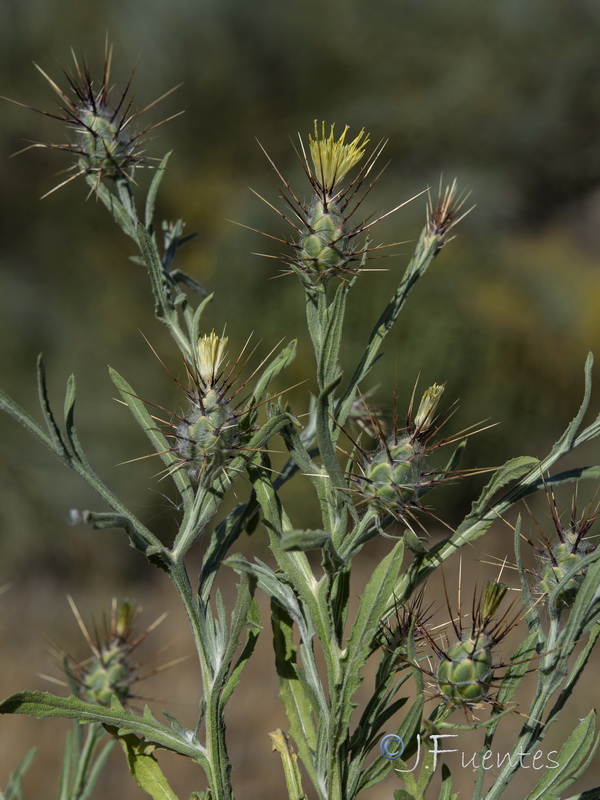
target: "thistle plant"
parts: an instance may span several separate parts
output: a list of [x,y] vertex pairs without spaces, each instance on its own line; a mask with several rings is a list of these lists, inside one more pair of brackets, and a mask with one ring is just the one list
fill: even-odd
[[[471,787],[474,800],[509,798],[513,776],[538,752],[550,725],[557,720],[585,669],[600,632],[600,553],[586,536],[598,512],[589,510],[567,527],[558,526],[536,575],[522,564],[520,519],[515,526],[514,549],[518,579],[512,611],[499,612],[508,585],[498,582],[487,585],[468,618],[451,619],[445,642],[438,640],[425,582],[443,566],[456,568],[457,554],[476,553],[482,537],[495,537],[499,520],[528,496],[566,483],[600,479],[600,465],[557,470],[559,459],[600,434],[600,416],[586,426],[582,423],[590,402],[592,357],[586,359],[584,402],[546,457],[516,456],[495,470],[459,526],[445,524],[443,540],[432,543],[441,521],[434,507],[438,487],[462,479],[458,465],[471,429],[442,438],[444,385],[433,384],[409,407],[404,425],[396,408],[389,427],[368,405],[371,371],[414,286],[451,239],[467,209],[455,182],[424,202],[425,223],[410,260],[348,375],[340,367],[347,297],[362,282],[381,246],[372,246],[371,231],[380,219],[398,211],[408,200],[376,219],[361,218],[362,199],[376,184],[375,166],[385,143],[370,148],[370,135],[317,121],[309,137],[300,136],[300,154],[311,198],[304,202],[269,158],[282,186],[283,210],[265,198],[294,231],[279,259],[298,284],[314,355],[315,396],[292,406],[274,385],[295,356],[295,341],[278,346],[252,371],[227,338],[204,326],[203,314],[212,298],[194,278],[173,267],[178,248],[187,241],[182,221],[156,225],[153,208],[170,156],[158,161],[143,204],[133,176],[142,159],[142,134],[130,132],[138,113],[129,108],[126,89],[112,102],[109,56],[99,83],[77,61],[65,91],[49,78],[63,108],[57,116],[76,138],[62,148],[74,158],[73,169],[134,244],[148,273],[156,320],[166,326],[185,371],[181,409],[160,409],[113,369],[110,378],[163,468],[159,477],[172,481],[179,502],[172,508],[177,534],[166,544],[122,502],[95,471],[78,437],[75,421],[76,379],[67,380],[62,422],[51,404],[43,360],[37,362],[42,424],[2,392],[0,407],[97,492],[105,507],[75,513],[76,518],[95,529],[118,528],[151,565],[167,575],[187,617],[198,666],[196,724],[188,730],[170,713],[137,712],[126,705],[136,670],[131,665],[131,606],[122,604],[104,644],[94,643],[94,661],[84,667],[68,666],[70,696],[37,691],[21,691],[0,703],[0,712],[72,719],[75,727],[66,747],[63,775],[90,776],[90,780],[60,783],[59,798],[89,797],[109,750],[97,751],[99,741],[119,741],[135,782],[153,798],[176,798],[160,766],[161,750],[169,750],[199,765],[196,800],[230,800],[245,797],[232,774],[224,712],[233,692],[249,691],[243,672],[268,621],[260,618],[256,594],[268,595],[279,696],[287,714],[288,730],[264,731],[263,747],[278,751],[289,800],[354,800],[388,776],[397,800],[456,799],[456,776],[444,762],[439,786],[431,782],[440,758],[439,737],[479,730],[482,749]],[[592,710],[563,739],[546,769],[537,773],[525,800],[565,798],[569,788],[591,763],[598,742]],[[297,510],[286,509],[279,491],[292,480],[317,498],[321,519],[317,529],[308,528]],[[509,754],[492,774],[485,766],[499,726],[517,715],[521,726]],[[255,531],[269,542],[270,560],[248,559],[235,549],[240,536]],[[357,586],[359,563],[374,539],[383,537],[387,550],[364,585]],[[228,608],[216,584],[220,572],[232,570],[240,576],[234,604]],[[535,694],[529,700],[516,691],[527,671],[537,675]],[[21,797],[21,775],[32,759],[29,754],[11,779],[10,796]],[[274,470],[270,454],[275,436],[285,444],[285,461]],[[196,582],[189,575],[189,551],[196,545],[203,557]],[[515,652],[506,652],[508,629],[522,632]],[[369,698],[357,708],[357,688],[368,679]],[[591,788],[568,800],[591,800],[600,790]],[[423,745],[427,753],[419,766],[410,767]],[[236,491],[236,505],[222,505],[229,492]],[[81,725],[94,733],[83,743]]]

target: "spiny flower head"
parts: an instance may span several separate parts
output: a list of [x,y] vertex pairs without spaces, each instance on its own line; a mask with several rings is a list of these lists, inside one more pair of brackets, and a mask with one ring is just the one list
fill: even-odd
[[142,137],[168,120],[164,120],[140,131],[135,129],[134,122],[145,112],[173,91],[167,92],[138,112],[132,110],[133,102],[129,95],[133,72],[121,94],[113,100],[111,82],[112,48],[106,47],[102,76],[99,81],[94,80],[85,61],[81,65],[73,52],[73,70],[64,74],[68,85],[65,91],[39,66],[35,65],[50,85],[58,97],[59,113],[53,113],[31,109],[65,124],[71,133],[70,141],[64,144],[35,143],[29,147],[39,147],[63,150],[76,156],[76,163],[69,169],[75,173],[52,189],[47,195],[79,176],[94,175],[98,184],[105,179],[117,181],[133,182],[135,167],[149,164],[142,146]]
[[[379,176],[375,176],[366,188],[365,183],[385,145],[381,141],[368,156],[365,151],[371,139],[363,129],[350,140],[348,126],[336,137],[334,124],[328,127],[325,122],[314,122],[314,133],[308,136],[308,144],[299,134],[300,150],[299,156],[312,189],[312,197],[306,202],[300,199],[283,177],[273,161],[269,160],[283,186],[282,198],[288,206],[291,213],[279,212],[270,202],[257,195],[296,231],[293,240],[280,239],[267,234],[263,234],[293,249],[292,256],[284,254],[278,257],[290,272],[297,274],[306,288],[326,283],[333,278],[350,280],[365,269],[368,255],[392,245],[371,246],[368,240],[368,232],[375,224],[406,204],[402,203],[386,213],[368,222],[364,220],[353,221],[354,216],[360,207],[365,196]],[[349,177],[353,169],[359,165],[353,177]]]
[[337,141],[334,134],[335,124],[331,125],[329,136],[326,135],[326,127],[325,122],[321,122],[321,131],[319,135],[317,120],[314,124],[314,138],[309,135],[309,148],[313,166],[311,174],[312,178],[325,195],[331,195],[334,189],[354,166],[363,158],[366,146],[370,140],[364,129],[349,143],[344,142],[349,128],[347,124]]
[[389,611],[380,624],[375,640],[376,645],[395,658],[396,665],[400,667],[404,664],[408,663],[409,639],[412,635],[415,646],[421,643],[426,639],[422,632],[431,617],[428,613],[432,607],[423,608],[424,594],[424,588],[414,598],[407,603],[401,604],[395,599],[390,615]]
[[136,636],[135,627],[138,610],[135,602],[128,599],[119,602],[113,598],[109,623],[105,619],[101,631],[94,625],[94,636],[90,635],[73,600],[69,597],[69,602],[78,624],[91,651],[91,657],[77,663],[68,657],[63,657],[63,666],[70,684],[75,690],[80,698],[88,702],[109,706],[114,696],[124,705],[133,697],[132,688],[134,684],[154,673],[141,674],[139,666],[133,658],[133,652],[163,620],[167,614],[161,616],[144,631]]
[[435,206],[429,194],[427,206],[427,238],[436,245],[436,253],[453,238],[448,235],[454,227],[471,211],[473,207],[463,211],[464,206],[469,196],[469,192],[459,192],[456,179],[442,191],[441,181]]
[[591,501],[584,509],[582,515],[578,516],[576,495],[573,497],[569,522],[565,525],[561,519],[553,491],[548,491],[547,496],[556,537],[552,542],[543,535],[543,547],[533,545],[539,556],[540,568],[535,588],[537,592],[545,595],[559,610],[568,608],[572,606],[587,572],[587,567],[584,563],[577,569],[582,560],[596,549],[597,543],[587,535],[600,513],[600,502]]
[[458,640],[446,650],[439,650],[440,661],[436,674],[437,683],[441,694],[453,704],[470,705],[489,698],[489,692],[494,673],[492,649],[506,634],[506,630],[500,634],[498,624],[493,623],[493,617],[508,588],[505,584],[488,581],[478,607],[473,610],[473,623],[470,629],[464,630],[455,628]]
[[197,346],[196,361],[192,367],[188,367],[189,385],[184,390],[189,400],[189,407],[180,418],[179,424],[174,424],[174,450],[192,478],[198,481],[205,479],[210,480],[238,453],[243,437],[239,416],[232,406],[232,402],[239,389],[230,393],[233,381],[232,375],[238,362],[226,376],[222,374],[221,368],[226,357],[228,337],[220,337],[213,332],[200,338]]
[[424,393],[416,413],[413,418],[411,402],[404,428],[400,430],[395,419],[393,433],[386,437],[376,419],[370,420],[378,435],[379,445],[373,450],[364,450],[358,443],[354,442],[359,455],[355,460],[360,472],[350,476],[358,493],[370,507],[382,515],[389,514],[411,527],[409,521],[413,514],[413,510],[422,508],[420,501],[421,494],[439,480],[443,480],[442,475],[426,472],[426,458],[430,451],[443,445],[445,441],[434,442],[433,438],[440,428],[436,424],[436,412],[444,390],[443,386],[435,384]]
[[424,632],[439,659],[435,673],[431,673],[441,697],[454,706],[472,708],[482,702],[495,702],[490,694],[496,670],[505,665],[494,663],[493,650],[521,620],[518,615],[508,622],[507,618],[510,608],[499,619],[495,619],[496,613],[508,590],[508,586],[498,581],[489,581],[477,601],[474,596],[469,625],[463,626],[463,614],[459,604],[457,620],[451,615],[451,622],[456,638],[453,643],[440,644],[434,640],[428,632]]

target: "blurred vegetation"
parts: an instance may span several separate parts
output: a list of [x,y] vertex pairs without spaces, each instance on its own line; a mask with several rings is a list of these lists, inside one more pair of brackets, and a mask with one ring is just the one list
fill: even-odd
[[[600,5],[594,0],[507,0],[496,4],[435,0],[297,0],[106,1],[100,6],[66,0],[4,0],[0,5],[0,93],[36,108],[54,110],[50,90],[31,60],[60,82],[61,68],[69,66],[71,46],[100,70],[105,36],[115,45],[114,84],[123,86],[140,53],[135,79],[136,105],[142,107],[181,81],[184,85],[147,114],[147,125],[185,108],[185,115],[160,128],[149,147],[152,157],[175,150],[162,190],[162,217],[183,219],[198,238],[180,252],[180,266],[217,294],[208,321],[240,347],[252,331],[263,355],[282,337],[299,336],[303,348],[286,381],[300,381],[309,359],[301,295],[294,277],[275,279],[277,264],[250,252],[278,255],[278,246],[228,220],[281,236],[285,225],[246,188],[251,186],[271,201],[278,197],[257,137],[301,196],[307,185],[289,139],[310,132],[315,118],[368,129],[374,141],[388,137],[384,160],[391,160],[369,200],[372,213],[379,214],[445,177],[469,188],[475,208],[417,289],[374,374],[375,402],[390,409],[394,384],[402,410],[415,383],[447,382],[446,397],[460,401],[448,432],[485,419],[500,425],[470,440],[465,466],[498,464],[513,454],[539,455],[559,435],[581,399],[585,353],[592,348],[600,359]],[[69,163],[65,154],[39,149],[8,159],[32,140],[62,143],[65,133],[56,122],[4,102],[0,144],[0,385],[36,414],[34,371],[36,354],[43,349],[52,390],[58,402],[70,371],[78,376],[80,437],[100,473],[121,490],[133,509],[168,537],[168,487],[149,478],[158,470],[151,462],[115,466],[147,452],[147,445],[113,397],[105,365],[117,367],[143,397],[176,410],[181,401],[174,386],[147,347],[139,328],[174,372],[180,372],[165,332],[153,320],[149,289],[142,269],[128,261],[130,246],[79,180],[40,201]],[[138,576],[139,561],[117,534],[103,533],[102,548],[91,534],[67,527],[69,507],[98,507],[98,502],[9,420],[0,418],[0,463],[3,570],[17,586],[103,585],[106,568],[114,570],[115,589]],[[388,271],[362,275],[354,300],[354,323],[347,333],[347,364],[396,284],[412,247],[399,244],[389,257],[370,265]],[[424,220],[423,196],[375,228],[375,243],[414,240]],[[442,514],[456,522],[476,487],[466,482],[464,490],[445,490],[454,502]],[[303,390],[291,398],[296,413],[303,413]]]
[[[495,464],[518,452],[538,453],[559,432],[580,399],[584,355],[599,340],[598,219],[600,212],[600,102],[600,8],[592,0],[561,3],[507,1],[496,5],[430,2],[299,2],[215,0],[135,3],[105,2],[101,11],[66,0],[29,0],[0,6],[0,65],[3,94],[49,112],[56,107],[47,84],[30,64],[32,59],[58,81],[70,60],[70,46],[100,70],[105,31],[115,46],[115,84],[123,85],[139,53],[134,86],[138,108],[183,80],[183,87],[148,113],[147,125],[184,108],[186,114],[159,130],[150,146],[153,156],[175,150],[162,198],[165,218],[183,217],[199,237],[181,252],[182,266],[217,294],[209,320],[241,344],[252,331],[263,353],[281,337],[299,334],[304,343],[302,302],[294,279],[268,280],[278,273],[275,262],[249,254],[253,250],[278,255],[278,245],[230,223],[229,219],[281,236],[285,224],[247,190],[248,185],[275,201],[269,166],[253,139],[258,138],[301,195],[305,181],[289,138],[309,131],[315,117],[368,129],[374,140],[390,138],[384,155],[391,160],[370,200],[375,215],[447,176],[470,188],[476,208],[413,297],[376,376],[382,385],[376,402],[392,407],[390,384],[396,384],[401,409],[415,382],[448,381],[447,396],[460,400],[453,426],[487,420],[501,424],[471,441],[469,464]],[[62,143],[65,133],[56,122],[3,104],[0,219],[1,232],[0,365],[4,386],[34,408],[33,363],[42,348],[56,393],[72,369],[80,387],[80,424],[88,449],[113,480],[129,489],[141,508],[157,506],[157,498],[143,489],[153,466],[114,467],[115,462],[143,454],[145,445],[112,398],[105,368],[109,362],[127,375],[143,397],[177,407],[175,390],[136,330],[141,329],[168,363],[169,346],[164,332],[153,322],[145,276],[128,260],[129,246],[78,181],[40,202],[37,198],[63,178],[54,173],[69,166],[67,155],[39,148],[9,161],[8,156],[32,140]],[[39,559],[58,558],[56,544],[64,535],[65,507],[87,501],[71,477],[53,469],[50,483],[44,454],[3,419],[0,455],[9,500],[2,512],[4,526],[19,530],[17,549],[7,540],[11,561],[44,520],[52,529],[51,544]],[[394,256],[371,264],[389,271],[362,277],[347,342],[348,366],[355,341],[363,341],[403,267],[411,246],[397,245]],[[413,240],[423,221],[423,197],[375,228],[376,242]],[[290,382],[301,376],[309,353],[303,349]]]

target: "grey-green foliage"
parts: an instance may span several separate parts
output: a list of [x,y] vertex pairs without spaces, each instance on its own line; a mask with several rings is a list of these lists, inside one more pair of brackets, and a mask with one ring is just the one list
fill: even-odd
[[[167,327],[189,373],[187,400],[202,423],[193,428],[185,417],[159,421],[125,378],[111,369],[111,379],[162,463],[180,498],[176,536],[165,545],[95,473],[76,434],[74,378],[67,382],[62,423],[52,409],[42,359],[37,371],[43,426],[2,392],[0,406],[97,492],[110,510],[82,512],[81,518],[96,529],[123,528],[132,546],[169,576],[185,610],[198,657],[200,699],[196,724],[190,731],[165,711],[166,725],[147,708],[141,716],[124,708],[115,696],[110,707],[82,701],[73,682],[68,699],[40,692],[20,692],[0,703],[0,712],[66,718],[89,724],[87,743],[81,744],[79,726],[67,742],[59,799],[87,795],[108,755],[108,746],[93,760],[103,729],[120,741],[133,778],[151,797],[175,797],[159,766],[161,748],[196,762],[205,773],[205,787],[197,797],[230,800],[234,795],[223,712],[263,627],[254,593],[269,595],[278,691],[289,721],[289,732],[271,732],[273,747],[281,755],[288,795],[295,800],[308,797],[298,759],[319,800],[352,800],[416,754],[423,741],[425,753],[419,772],[404,774],[400,800],[423,800],[437,766],[434,731],[481,729],[483,754],[490,749],[499,725],[511,711],[514,692],[529,667],[537,673],[537,687],[510,759],[486,787],[483,765],[475,776],[473,798],[508,798],[510,781],[519,768],[518,753],[532,753],[565,706],[600,634],[600,550],[585,548],[580,559],[541,602],[532,603],[532,582],[521,564],[519,525],[514,540],[529,635],[509,660],[495,696],[489,696],[491,650],[504,636],[486,632],[492,616],[479,611],[478,641],[488,663],[483,689],[484,720],[475,722],[470,700],[462,702],[468,721],[460,725],[453,716],[466,692],[442,692],[426,716],[422,638],[437,647],[414,600],[417,588],[446,561],[487,534],[493,523],[526,496],[565,482],[600,478],[600,466],[553,471],[559,459],[600,433],[600,418],[582,427],[591,396],[591,355],[586,363],[584,399],[575,417],[545,459],[518,455],[496,470],[460,526],[432,548],[420,534],[438,522],[420,500],[456,474],[465,434],[440,440],[435,408],[443,387],[431,387],[403,425],[396,419],[387,433],[373,411],[361,419],[378,441],[374,449],[350,434],[350,454],[339,443],[368,387],[369,374],[412,289],[448,241],[464,205],[454,186],[428,205],[424,227],[411,260],[348,376],[340,368],[347,297],[359,283],[367,261],[371,223],[356,218],[356,193],[370,185],[373,156],[344,183],[362,154],[357,146],[324,129],[308,142],[303,159],[314,197],[306,206],[283,180],[283,189],[293,209],[291,253],[281,256],[287,270],[296,273],[304,294],[308,329],[314,350],[316,394],[305,426],[269,385],[293,360],[296,344],[279,345],[238,389],[239,363],[222,367],[226,338],[204,334],[202,314],[212,297],[190,277],[172,267],[177,248],[186,241],[182,224],[164,225],[162,245],[154,221],[154,204],[168,159],[161,161],[147,196],[142,223],[129,173],[105,176],[87,168],[84,154],[76,166],[126,236],[133,240],[148,271],[156,319]],[[589,765],[598,744],[591,713],[565,739],[557,755],[557,768],[544,774],[527,799],[558,798]],[[290,519],[278,491],[292,478],[316,494],[322,524],[316,531]],[[362,549],[380,534],[394,540],[361,591],[358,607],[350,616],[351,577]],[[259,524],[268,537],[271,561],[249,560],[235,551],[236,539]],[[213,582],[223,566],[241,575],[234,607],[229,610]],[[224,500],[240,473],[251,483],[248,496],[211,526]],[[390,728],[406,744],[400,760],[381,757],[377,745]],[[198,587],[191,585],[187,564],[188,551],[202,536],[205,546]],[[371,697],[354,713],[367,660],[379,657]],[[268,447],[276,435],[286,444],[287,462],[273,471]],[[444,444],[459,445],[445,469],[434,468],[432,451]],[[561,588],[577,576],[578,591],[569,609],[559,602]],[[451,771],[442,765],[440,799],[453,799]],[[464,645],[437,655],[471,658]],[[194,439],[182,456],[172,437]],[[19,770],[11,783],[13,796],[20,797]],[[577,643],[584,644],[569,670],[567,664]],[[410,703],[404,692],[413,683],[418,697]],[[322,553],[319,566],[306,555],[310,550]]]

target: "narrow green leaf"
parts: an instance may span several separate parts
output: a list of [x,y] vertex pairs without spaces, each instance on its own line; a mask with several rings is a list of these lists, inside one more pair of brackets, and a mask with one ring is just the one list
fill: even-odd
[[154,747],[143,742],[134,735],[131,734],[117,737],[125,753],[130,773],[139,787],[155,800],[178,800],[153,754]]
[[287,737],[280,728],[268,734],[272,742],[272,749],[280,754],[283,766],[286,783],[287,792],[289,800],[307,800],[306,796],[302,790],[302,785],[301,774],[297,763],[298,758],[289,745]]
[[153,220],[156,196],[165,172],[167,164],[171,154],[171,151],[165,155],[156,169],[155,173],[148,191],[145,207],[145,226],[149,229]]
[[0,703],[0,713],[24,714],[39,719],[50,717],[54,718],[75,719],[85,723],[98,722],[102,724],[117,727],[120,733],[134,733],[149,743],[198,760],[204,756],[204,748],[198,743],[193,743],[177,735],[170,729],[158,722],[147,707],[142,718],[123,708],[115,697],[110,708],[95,704],[87,703],[75,697],[59,697],[47,692],[34,692],[20,692],[9,697]]
[[[34,760],[38,748],[34,747],[27,752],[10,776],[7,784],[5,796],[6,800],[22,800],[23,796],[22,791],[22,779]],[[2,793],[0,790],[0,797]]]
[[[226,635],[220,664],[214,679],[214,687],[218,690],[223,690],[227,684],[227,697],[231,694],[239,678],[240,671],[237,675],[237,679],[232,682],[228,680],[232,662],[235,652],[240,646],[240,637],[243,630],[248,624],[252,607],[252,616],[256,619],[258,612],[253,603],[253,598],[256,582],[254,578],[248,573],[243,573],[238,589],[236,604],[231,616],[231,621]],[[223,626],[227,631],[227,623],[225,615],[225,611],[223,607]],[[254,642],[258,632],[255,630]]]
[[251,408],[261,401],[271,381],[292,363],[296,355],[297,340],[291,340],[273,360],[262,373],[256,384],[253,392],[246,405],[246,410]]
[[375,569],[362,595],[359,610],[346,645],[343,674],[343,683],[340,693],[340,711],[339,732],[346,731],[352,714],[351,700],[361,681],[360,672],[370,652],[374,634],[379,628],[382,618],[394,599],[394,586],[401,568],[404,552],[404,543],[401,539]]
[[451,790],[452,784],[451,772],[447,765],[443,762],[441,772],[442,781],[439,794],[438,800],[452,800]]
[[340,426],[344,424],[349,414],[356,395],[357,389],[368,374],[378,358],[378,353],[384,339],[393,327],[412,289],[420,277],[424,274],[439,250],[437,242],[428,236],[428,231],[426,226],[420,236],[416,246],[415,251],[396,291],[384,310],[372,331],[365,351],[338,403],[335,416]]
[[[74,742],[73,729],[67,732],[65,740],[59,777],[58,787],[57,800],[69,800],[70,792],[69,780],[77,765],[79,758],[79,753]],[[78,723],[73,724],[78,726]]]
[[559,800],[560,796],[580,775],[589,763],[598,745],[598,739],[595,735],[595,712],[591,711],[576,727],[562,747],[555,760],[559,766],[545,771],[535,788],[531,791],[525,800]]
[[284,531],[281,540],[281,546],[284,551],[306,551],[324,548],[330,543],[330,537],[324,530],[301,530],[295,529]]
[[195,347],[200,337],[200,324],[202,315],[205,310],[214,297],[214,294],[210,294],[200,302],[194,312],[190,323],[188,324],[188,328],[190,336],[190,341],[193,347]]
[[[293,630],[291,617],[272,600],[271,607],[271,617],[276,666],[279,685],[279,695],[284,705],[290,725],[290,732],[294,740],[303,763],[314,783],[316,783],[317,773],[315,762],[315,754],[317,747],[317,736],[313,719],[314,702],[306,685],[301,678],[301,673],[294,669],[297,657],[297,649],[293,641]],[[325,720],[320,720],[321,726]]]
[[38,390],[40,405],[49,434],[54,446],[55,451],[60,454],[64,460],[68,460],[68,452],[59,427],[55,420],[51,407],[48,395],[45,373],[45,369],[43,361],[42,354],[39,354],[37,362],[37,368]]
[[92,793],[97,783],[109,757],[116,743],[115,739],[111,739],[106,744],[94,762],[85,780],[85,786],[77,800],[88,800]]
[[4,392],[0,390],[0,409],[8,414],[17,422],[42,443],[57,456],[62,457],[61,449],[57,449],[55,442],[48,436],[37,422],[23,409]]
[[324,326],[322,323],[323,333],[323,340],[321,344],[320,359],[318,366],[320,386],[325,386],[332,383],[339,372],[339,354],[342,337],[346,302],[349,286],[346,282],[341,282],[338,287],[333,300],[326,310],[326,320]]
[[157,454],[168,469],[170,475],[176,485],[183,500],[186,505],[193,499],[194,491],[187,473],[184,469],[179,468],[180,460],[173,451],[170,444],[148,411],[145,404],[134,391],[130,385],[117,371],[109,367],[109,372],[111,379],[136,420],[152,444]]
[[592,370],[594,361],[593,354],[589,351],[584,368],[584,378],[585,382],[584,391],[584,396],[580,407],[576,415],[562,435],[552,448],[551,454],[560,453],[565,453],[572,449],[576,435],[580,427],[588,407],[591,395],[592,383]]
[[255,563],[250,562],[240,554],[235,554],[222,562],[239,574],[247,573],[252,575],[256,578],[261,589],[271,598],[280,605],[298,626],[303,636],[310,640],[312,633],[307,627],[307,623],[301,611],[296,597],[292,589],[282,576],[278,576],[269,566],[257,559]]
[[587,790],[565,799],[566,800],[598,800],[600,797],[600,786]]
[[65,429],[69,443],[71,447],[73,457],[78,460],[83,464],[88,465],[87,459],[80,443],[76,429],[74,416],[75,412],[76,386],[74,375],[71,374],[68,379],[65,393],[64,408],[64,413]]
[[247,662],[252,655],[257,642],[258,637],[262,627],[260,623],[260,615],[257,602],[253,599],[246,616],[245,628],[247,629],[246,641],[242,651],[231,671],[226,683],[223,688],[221,699],[223,706],[227,703],[233,691],[237,686],[240,680],[241,674]]
[[526,456],[521,456],[509,460],[496,471],[490,481],[484,488],[478,499],[473,503],[471,511],[463,524],[468,520],[479,516],[486,511],[489,504],[492,499],[499,490],[512,481],[517,481],[537,467],[540,463],[537,458]]
[[168,299],[166,294],[164,272],[154,239],[148,231],[145,226],[140,223],[137,227],[137,240],[149,274],[151,286],[155,301],[155,316],[160,320],[166,319],[165,307]]
[[135,221],[119,199],[108,190],[104,183],[98,181],[96,175],[87,175],[86,182],[107,209],[124,233],[133,239],[136,239],[135,228]]

